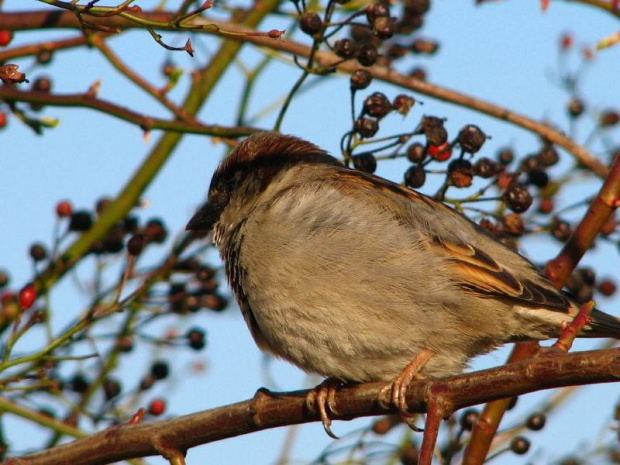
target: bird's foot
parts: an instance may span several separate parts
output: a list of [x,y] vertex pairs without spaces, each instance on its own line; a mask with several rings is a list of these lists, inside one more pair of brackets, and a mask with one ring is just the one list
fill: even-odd
[[331,431],[331,425],[332,421],[328,413],[328,409],[332,414],[338,415],[335,404],[335,394],[337,390],[342,384],[342,382],[333,378],[327,378],[307,395],[306,400],[306,404],[311,411],[318,412],[325,431],[329,436],[335,439],[340,439]]

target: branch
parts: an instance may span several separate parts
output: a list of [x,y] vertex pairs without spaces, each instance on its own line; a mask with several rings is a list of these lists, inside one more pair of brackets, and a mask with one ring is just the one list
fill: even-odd
[[[601,177],[605,177],[609,169],[585,148],[554,128],[498,105],[440,86],[402,75],[395,70],[378,66],[367,68],[375,79],[394,84],[418,93],[476,111],[513,124],[537,134],[571,153],[582,165]],[[301,57],[309,58],[312,53],[312,47],[297,42],[276,40],[263,36],[255,36],[252,29],[232,23],[195,18],[190,24],[204,29],[192,29],[195,33],[218,34],[218,30],[226,30],[237,35],[227,36],[232,40],[251,43]],[[39,11],[35,12],[0,13],[0,29],[16,30],[60,28],[80,29],[80,23],[72,12],[59,12]],[[315,63],[326,68],[330,67],[350,74],[361,66],[355,61],[343,61],[333,53],[325,51],[317,51],[314,55]],[[89,21],[94,25],[98,25],[121,29],[136,28],[141,26],[120,16],[102,17],[90,17]],[[178,27],[174,26],[174,13],[160,12],[144,12],[139,15],[146,20],[161,23],[158,29],[179,31]]]
[[215,125],[207,125],[190,121],[171,121],[152,117],[138,113],[105,100],[95,98],[85,94],[52,94],[44,92],[30,91],[21,91],[12,86],[0,86],[0,100],[28,102],[51,106],[68,107],[79,107],[90,108],[135,124],[139,126],[146,131],[156,129],[181,133],[202,134],[223,137],[239,137],[259,131],[259,129],[248,127],[226,127]]
[[[89,465],[109,463],[131,458],[161,455],[162,449],[184,453],[192,447],[253,432],[282,426],[319,421],[318,415],[305,408],[308,391],[281,393],[259,390],[253,399],[222,407],[165,421],[134,425],[117,426],[65,445],[6,461],[4,465]],[[411,413],[424,413],[428,403],[440,397],[451,413],[459,409],[496,399],[516,396],[535,391],[566,386],[620,381],[620,348],[541,357],[492,369],[452,377],[413,382],[407,393],[407,403]],[[379,397],[383,383],[370,383],[340,389],[336,394],[335,400],[339,414],[333,418],[346,419],[396,412],[392,409],[385,409],[380,406]]]

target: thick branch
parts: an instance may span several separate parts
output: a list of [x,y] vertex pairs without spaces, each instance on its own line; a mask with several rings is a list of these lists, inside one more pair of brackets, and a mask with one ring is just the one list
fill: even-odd
[[[440,86],[402,75],[396,71],[385,67],[374,66],[368,69],[374,78],[406,88],[424,95],[471,109],[508,122],[537,134],[571,153],[582,165],[601,177],[605,177],[609,169],[587,150],[562,133],[545,124],[541,123],[501,106]],[[309,57],[312,52],[312,47],[291,41],[274,40],[268,37],[252,35],[253,30],[233,23],[214,21],[198,18],[190,24],[194,33],[218,34],[219,29],[242,34],[229,39],[248,42],[301,57]],[[79,29],[80,25],[74,14],[66,11],[35,11],[37,12],[0,13],[0,29],[27,29],[64,28]],[[330,52],[320,51],[314,54],[315,64],[326,67],[334,66],[334,68],[349,73],[361,67],[356,61],[352,60],[337,64],[342,60]],[[122,29],[142,27],[135,23],[119,16],[109,17],[89,17],[90,24]],[[162,24],[158,29],[180,31],[179,27],[173,25],[174,13],[158,12],[142,12],[139,17]],[[200,26],[205,29],[193,29]]]
[[[288,393],[274,393],[261,390],[250,400],[166,421],[114,427],[80,440],[44,451],[6,461],[5,465],[91,465],[108,463],[130,458],[159,455],[163,443],[170,450],[185,451],[192,447],[257,431],[288,425],[318,421],[317,415],[307,410],[305,400],[308,390]],[[488,370],[447,378],[413,382],[407,394],[407,402],[411,412],[425,412],[428,401],[439,395],[453,411],[465,407],[497,399],[516,396],[539,390],[567,386],[620,381],[620,348],[541,357]],[[383,383],[371,383],[341,389],[335,394],[338,413],[334,418],[347,419],[393,412],[381,408],[378,399]]]

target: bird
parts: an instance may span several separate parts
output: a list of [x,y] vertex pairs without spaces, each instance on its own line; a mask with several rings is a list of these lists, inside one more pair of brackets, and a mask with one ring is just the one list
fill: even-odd
[[[581,307],[568,293],[556,289],[534,264],[490,235],[487,231],[444,203],[381,177],[350,168],[314,144],[294,136],[262,131],[245,139],[223,158],[212,176],[206,203],[192,217],[185,229],[192,231],[213,231],[213,239],[223,261],[225,273],[252,336],[261,350],[290,362],[307,372],[318,374],[336,382],[353,383],[384,381],[398,407],[405,409],[404,391],[415,377],[445,377],[463,372],[472,358],[511,342],[557,338]],[[595,308],[579,336],[620,338],[620,320]],[[318,404],[324,427],[331,434],[326,406]],[[325,403],[325,391],[321,391],[320,401]]]

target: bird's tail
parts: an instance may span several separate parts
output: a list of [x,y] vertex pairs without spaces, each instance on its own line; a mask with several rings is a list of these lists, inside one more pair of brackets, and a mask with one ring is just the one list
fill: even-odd
[[591,321],[584,329],[580,335],[580,337],[606,337],[620,339],[620,319],[596,309],[594,309],[591,314]]

